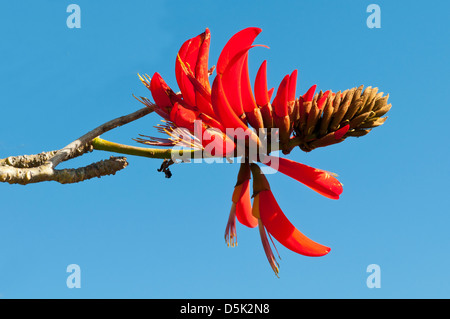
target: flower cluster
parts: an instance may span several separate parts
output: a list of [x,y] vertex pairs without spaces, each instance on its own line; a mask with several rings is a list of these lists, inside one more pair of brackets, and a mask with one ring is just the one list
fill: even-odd
[[[141,143],[163,146],[172,146],[181,142],[176,133],[178,129],[185,129],[194,136],[200,133],[204,138],[199,143],[193,137],[187,144],[193,147],[211,150],[209,156],[236,157],[236,146],[240,143],[261,145],[261,138],[249,128],[264,132],[265,138],[278,140],[282,153],[288,154],[296,145],[305,151],[343,141],[348,136],[360,136],[365,134],[373,127],[380,125],[386,119],[380,117],[390,109],[386,97],[369,87],[363,92],[361,87],[346,91],[334,93],[330,91],[315,93],[316,85],[312,86],[305,94],[296,98],[297,70],[285,76],[282,80],[273,99],[274,88],[269,90],[267,84],[267,61],[263,62],[257,73],[252,90],[248,67],[248,53],[261,29],[252,27],[244,29],[232,36],[221,52],[215,68],[216,75],[211,86],[208,78],[215,70],[208,68],[210,37],[209,30],[183,43],[176,58],[175,73],[180,92],[175,93],[157,72],[152,76],[139,77],[151,92],[154,102],[141,96],[141,101],[166,120],[166,124],[159,129],[171,137],[167,139],[160,138],[138,139]],[[250,228],[258,227],[265,253],[274,272],[278,275],[278,265],[269,240],[273,237],[288,249],[306,256],[323,256],[329,252],[330,248],[309,239],[290,223],[276,201],[266,178],[258,165],[262,163],[304,184],[327,198],[338,199],[342,191],[342,185],[331,173],[283,158],[270,155],[270,149],[259,153],[256,160],[244,155],[232,197],[232,205],[225,233],[225,241],[233,247],[236,243],[236,220]],[[251,132],[243,137],[228,134],[230,128]],[[250,181],[253,177],[253,195],[250,194]]]

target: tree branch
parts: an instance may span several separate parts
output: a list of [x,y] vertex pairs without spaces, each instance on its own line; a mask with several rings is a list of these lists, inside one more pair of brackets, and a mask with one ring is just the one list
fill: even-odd
[[23,185],[47,181],[56,181],[63,184],[80,182],[91,178],[114,174],[128,165],[125,157],[111,157],[110,159],[97,162],[81,168],[73,169],[66,169],[58,170],[54,169],[47,163],[44,164],[37,167],[25,168],[20,168],[9,166],[0,166],[0,182],[7,182],[11,184],[19,184]]
[[60,163],[72,157],[77,151],[81,147],[86,144],[91,142],[94,138],[117,127],[121,126],[138,119],[154,111],[148,107],[145,107],[133,113],[115,119],[103,124],[82,136],[76,140],[66,146],[57,152],[53,157],[49,159],[50,165],[54,168]]
[[138,119],[152,112],[153,108],[145,107],[133,113],[112,120],[97,127],[61,149],[56,151],[44,152],[39,154],[31,155],[10,156],[4,159],[0,159],[0,182],[7,182],[11,184],[24,184],[36,183],[44,181],[56,181],[64,184],[69,183],[75,183],[95,177],[114,174],[128,165],[125,157],[112,157],[109,159],[94,163],[87,166],[75,169],[69,169],[57,170],[54,168],[62,162],[82,155],[93,150],[92,140],[98,136],[117,127],[121,126]]

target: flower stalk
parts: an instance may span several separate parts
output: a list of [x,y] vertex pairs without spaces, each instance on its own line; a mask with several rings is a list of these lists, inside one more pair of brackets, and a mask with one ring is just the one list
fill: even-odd
[[92,141],[92,145],[95,150],[99,150],[106,151],[123,154],[150,158],[163,159],[172,159],[175,152],[181,156],[186,157],[186,152],[192,158],[198,157],[202,155],[202,150],[183,150],[160,148],[161,149],[155,148],[137,147],[113,142],[97,137]]

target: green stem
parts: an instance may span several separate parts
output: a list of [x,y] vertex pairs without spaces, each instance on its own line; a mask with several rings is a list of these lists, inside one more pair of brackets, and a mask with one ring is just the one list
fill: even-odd
[[172,159],[173,152],[177,152],[181,157],[186,151],[190,154],[190,158],[198,157],[202,156],[202,150],[180,150],[148,148],[141,147],[137,147],[111,142],[97,137],[92,140],[93,149],[112,152],[123,154],[145,157],[151,158],[164,159]]
[[[99,137],[97,137],[92,140],[93,149],[97,150],[108,151],[117,153],[138,156],[151,158],[164,159],[173,159],[174,157],[181,158],[201,158],[206,157],[202,150],[181,150],[177,149],[157,148],[135,147],[133,146],[116,143],[105,140]],[[289,145],[290,150],[301,143],[299,138],[295,138],[290,140]],[[213,156],[207,156],[210,157],[215,157]]]

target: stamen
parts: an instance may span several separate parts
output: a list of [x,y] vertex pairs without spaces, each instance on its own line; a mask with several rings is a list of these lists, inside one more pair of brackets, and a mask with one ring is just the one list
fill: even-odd
[[150,108],[153,109],[156,107],[156,104],[152,103],[149,99],[145,97],[139,97],[141,98],[136,97],[133,93],[132,95],[133,97],[141,103]]
[[225,235],[225,240],[227,244],[228,247],[233,247],[237,246],[237,242],[236,223],[236,204],[234,203],[233,202],[230,212],[229,218],[226,226]]
[[271,234],[267,232],[269,238],[272,243],[273,247],[274,247],[276,252],[277,252],[278,258],[281,259],[280,255],[278,251],[274,242]]
[[150,83],[151,79],[148,75],[148,74],[143,75],[145,76],[141,76],[138,72],[138,76],[142,83],[149,89],[150,89]]
[[170,121],[162,120],[160,121],[164,124],[157,124],[155,127],[159,133],[165,134],[169,136],[168,139],[153,137],[140,134],[138,135],[149,138],[148,139],[138,138],[134,140],[140,143],[155,146],[179,146],[184,147],[191,148],[195,150],[204,150],[200,140],[193,134],[186,129],[178,127]]
[[165,146],[163,147],[170,146],[175,146],[175,144],[172,140],[168,139],[155,137],[139,134],[141,136],[146,138],[133,138],[134,141],[144,144],[148,145],[157,146]]
[[[261,219],[258,219],[258,223],[261,240],[266,256],[272,269],[277,277],[279,278],[278,274],[279,272],[279,265],[277,261],[276,260],[267,237],[266,231]],[[272,244],[273,242],[271,238]],[[278,250],[277,253],[278,255]]]
[[329,176],[338,177],[338,174],[336,173],[324,170],[317,170],[318,172],[321,171],[322,171],[322,172],[325,176],[326,177],[331,177]]

